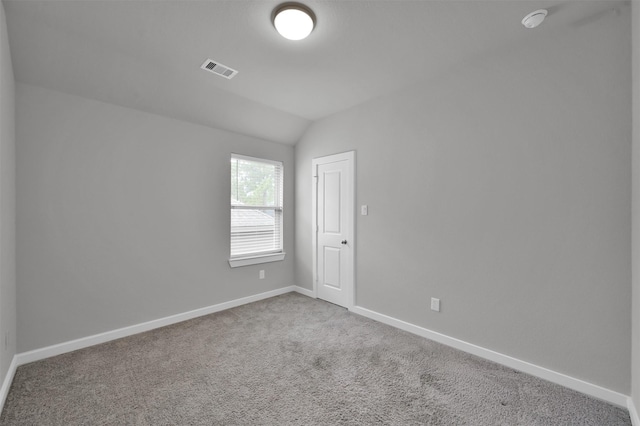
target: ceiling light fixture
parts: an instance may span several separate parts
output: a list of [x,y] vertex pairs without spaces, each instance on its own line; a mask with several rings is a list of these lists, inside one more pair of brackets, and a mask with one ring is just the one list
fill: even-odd
[[541,24],[547,15],[549,11],[542,9],[533,12],[529,14],[523,18],[522,23],[526,28],[530,29],[535,28]]
[[303,4],[290,2],[279,5],[274,11],[272,15],[272,22],[277,31],[284,37],[290,40],[301,40],[305,38],[311,33],[314,28],[316,19],[312,10]]

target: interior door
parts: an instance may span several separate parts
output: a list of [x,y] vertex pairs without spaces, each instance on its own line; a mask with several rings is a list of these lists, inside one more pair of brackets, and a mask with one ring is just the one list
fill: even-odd
[[353,183],[354,167],[354,152],[319,158],[314,160],[316,187],[314,192],[316,217],[315,224],[315,267],[316,277],[315,288],[317,297],[335,304],[349,308],[353,305],[353,256],[355,244],[354,237],[354,217],[353,213],[354,199]]

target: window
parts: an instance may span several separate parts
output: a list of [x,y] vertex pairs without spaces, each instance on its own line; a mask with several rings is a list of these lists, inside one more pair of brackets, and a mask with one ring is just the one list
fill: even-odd
[[229,262],[232,267],[283,260],[285,255],[283,247],[283,163],[232,154],[231,159],[231,198],[230,257]]

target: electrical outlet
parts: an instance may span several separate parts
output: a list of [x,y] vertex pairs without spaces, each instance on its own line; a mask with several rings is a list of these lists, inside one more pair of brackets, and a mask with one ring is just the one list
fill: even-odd
[[259,273],[259,279],[265,279],[265,270],[260,270]]
[[431,310],[438,312],[440,311],[440,299],[431,297]]
[[361,208],[361,215],[364,216],[368,215],[368,206],[366,205],[362,205]]

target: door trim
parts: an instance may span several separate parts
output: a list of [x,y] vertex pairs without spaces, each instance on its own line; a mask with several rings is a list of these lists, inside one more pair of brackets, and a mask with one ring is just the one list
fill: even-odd
[[349,169],[347,187],[347,199],[351,200],[347,205],[347,215],[346,219],[348,222],[347,241],[351,241],[351,250],[347,258],[347,280],[345,284],[345,289],[347,296],[346,306],[348,310],[352,310],[355,305],[356,296],[355,271],[356,247],[355,228],[356,222],[355,217],[356,193],[355,178],[356,174],[355,151],[350,151],[342,153],[314,158],[312,162],[312,230],[313,274],[313,297],[318,298],[317,231],[318,233],[317,212],[318,180],[317,170],[319,164],[327,164],[347,160],[349,165]]

